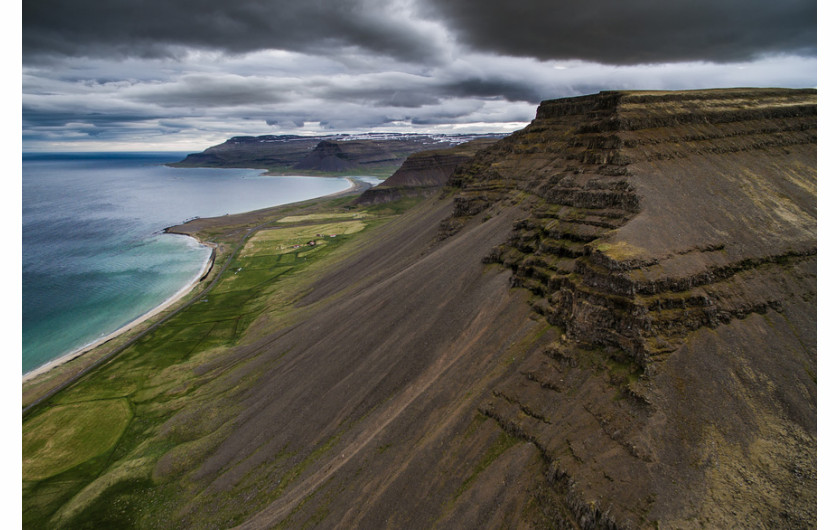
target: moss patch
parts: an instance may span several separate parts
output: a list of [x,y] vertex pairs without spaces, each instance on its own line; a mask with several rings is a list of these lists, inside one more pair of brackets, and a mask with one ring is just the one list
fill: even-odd
[[313,221],[317,221],[341,219],[343,220],[352,219],[361,219],[369,216],[363,212],[326,212],[324,213],[319,213],[303,215],[295,215],[283,217],[276,222],[279,223],[295,223]]
[[456,492],[453,500],[455,501],[466,491],[467,491],[481,473],[506,451],[521,441],[520,439],[502,430],[498,437],[494,440],[493,444],[489,447],[473,470],[469,477],[463,482]]
[[645,249],[639,248],[622,241],[616,241],[618,242],[610,243],[602,242],[597,245],[596,250],[602,253],[614,261],[623,261],[642,258],[646,255]]

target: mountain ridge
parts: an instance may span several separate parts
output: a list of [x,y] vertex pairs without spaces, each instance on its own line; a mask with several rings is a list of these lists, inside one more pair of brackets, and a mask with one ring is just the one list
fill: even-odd
[[[816,295],[816,91],[742,90],[671,93],[611,92],[542,104],[533,123],[497,145],[529,159],[527,180],[511,179],[510,159],[492,159],[459,168],[450,182],[458,191],[455,214],[442,225],[444,237],[459,230],[461,220],[482,214],[518,193],[529,193],[531,214],[518,221],[508,242],[493,249],[484,261],[503,265],[513,271],[512,284],[531,291],[534,311],[562,330],[562,339],[546,349],[546,357],[575,373],[581,362],[604,362],[618,368],[613,376],[619,390],[650,416],[649,423],[704,422],[712,432],[668,448],[651,442],[652,433],[638,427],[632,407],[622,413],[604,404],[590,405],[586,413],[597,418],[612,444],[627,451],[639,477],[647,476],[659,450],[668,455],[678,448],[686,457],[723,442],[721,431],[745,442],[757,433],[734,423],[718,411],[704,408],[703,421],[686,408],[676,413],[672,362],[681,366],[680,379],[694,378],[697,393],[704,368],[691,363],[713,363],[721,348],[737,351],[740,364],[762,366],[762,377],[787,390],[771,398],[743,381],[733,386],[753,410],[751,414],[720,402],[717,407],[754,426],[757,416],[786,434],[756,436],[781,452],[791,438],[809,448],[808,478],[815,479],[816,385],[815,305],[781,293],[799,292],[806,301]],[[570,391],[545,378],[547,366],[534,362],[526,379],[552,391],[523,390],[513,377],[506,392],[484,407],[487,414],[542,447],[554,462],[566,460],[561,476],[578,478],[583,448],[572,449],[575,458],[554,460],[570,447],[536,420],[524,427],[509,403],[517,403],[521,410],[538,410]],[[797,461],[797,474],[772,474],[766,469],[746,469],[729,460],[727,481],[740,474],[748,482],[790,488],[764,504],[779,506],[797,495],[803,464],[796,455],[803,447],[787,447],[788,457]],[[729,332],[733,328],[745,335],[760,333],[776,335],[777,344],[765,345],[773,360],[757,357],[756,344]],[[656,491],[658,502],[680,504],[687,488],[668,489]],[[742,524],[761,524],[761,517],[750,521],[742,506],[728,506]],[[704,330],[728,330],[729,341],[718,345]],[[615,510],[621,489],[601,479]],[[733,375],[718,371],[712,386],[731,381]],[[796,338],[807,328],[807,345],[780,331],[787,326]],[[808,524],[815,514],[804,511],[795,526]],[[800,388],[794,392],[785,379],[796,373]],[[568,419],[576,417],[572,407],[558,405]],[[603,358],[594,361],[579,353],[580,348]],[[554,145],[560,130],[574,131]],[[707,484],[715,496],[720,482],[711,480]],[[721,499],[707,510],[726,510]],[[695,338],[703,335],[707,343],[700,349]],[[778,413],[779,399],[789,412]],[[812,481],[807,495],[815,503]],[[696,359],[685,361],[688,350]]]
[[273,174],[327,174],[344,173],[388,176],[394,172],[410,154],[426,150],[450,147],[482,137],[498,138],[505,135],[495,133],[448,135],[385,133],[370,133],[356,135],[342,134],[307,136],[286,135],[242,136],[233,137],[221,144],[211,147],[200,153],[189,154],[181,161],[169,165],[173,167],[213,167],[266,169]]

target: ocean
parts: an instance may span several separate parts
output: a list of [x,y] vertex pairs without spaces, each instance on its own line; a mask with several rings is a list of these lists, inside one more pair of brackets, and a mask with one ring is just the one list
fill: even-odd
[[164,302],[200,274],[211,251],[188,237],[161,233],[163,229],[191,218],[218,216],[300,201],[342,191],[350,186],[345,179],[332,177],[266,177],[261,170],[170,168],[161,164],[182,159],[187,153],[42,153],[22,155],[22,366],[23,374],[107,335]]

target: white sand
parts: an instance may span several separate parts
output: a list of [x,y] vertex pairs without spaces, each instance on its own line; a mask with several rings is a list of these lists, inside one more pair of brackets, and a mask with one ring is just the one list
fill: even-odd
[[[157,315],[177,302],[193,289],[212,266],[212,252],[201,271],[186,285],[176,293],[159,305],[139,317],[113,332],[34,369],[23,375],[22,382],[26,382],[56,367],[66,363],[86,353],[100,345],[116,337],[133,329],[147,320]],[[211,246],[201,242],[202,246]]]

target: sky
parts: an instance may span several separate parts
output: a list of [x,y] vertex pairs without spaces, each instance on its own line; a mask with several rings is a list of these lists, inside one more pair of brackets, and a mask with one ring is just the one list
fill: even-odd
[[238,135],[386,132],[448,133],[509,132],[527,126],[541,100],[587,94],[610,89],[681,89],[744,86],[817,87],[817,0],[782,0],[120,0],[22,0],[22,150],[29,151],[163,150],[197,151]]

